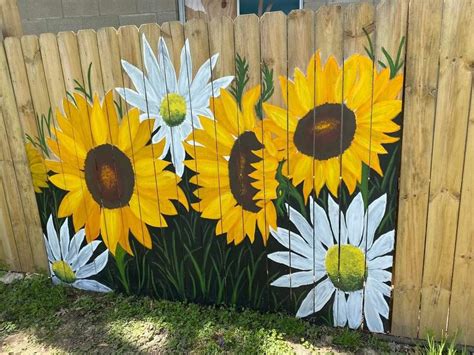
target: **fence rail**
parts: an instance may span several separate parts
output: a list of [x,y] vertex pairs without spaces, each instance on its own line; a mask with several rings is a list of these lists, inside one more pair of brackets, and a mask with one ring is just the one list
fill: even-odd
[[5,39],[0,52],[0,135],[2,172],[0,190],[0,262],[15,270],[29,271],[49,268],[55,281],[104,292],[111,289],[159,297],[287,311],[302,317],[325,319],[331,324],[410,337],[424,337],[427,331],[457,333],[459,342],[473,345],[474,282],[472,278],[474,230],[469,220],[472,207],[474,149],[472,101],[474,46],[469,33],[474,15],[472,0],[386,0],[375,6],[369,3],[324,6],[317,11],[301,11],[229,18],[122,27]]

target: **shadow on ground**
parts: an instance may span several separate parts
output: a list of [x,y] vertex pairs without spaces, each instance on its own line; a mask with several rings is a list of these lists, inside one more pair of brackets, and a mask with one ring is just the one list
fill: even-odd
[[190,352],[277,353],[294,352],[301,353],[313,351],[322,352],[355,351],[382,352],[399,351],[406,352],[414,349],[391,343],[387,343],[363,333],[318,326],[281,314],[264,314],[248,310],[238,311],[228,308],[210,307],[145,298],[129,297],[114,294],[102,295],[81,292],[71,288],[51,286],[50,281],[43,277],[35,277],[28,280],[18,281],[10,285],[0,285],[0,351],[11,352],[98,352],[102,353],[121,352]]

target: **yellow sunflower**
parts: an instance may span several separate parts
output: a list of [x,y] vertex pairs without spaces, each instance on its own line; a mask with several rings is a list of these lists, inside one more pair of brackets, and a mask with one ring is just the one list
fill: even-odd
[[227,243],[240,244],[246,236],[253,242],[257,225],[266,244],[270,228],[276,228],[276,211],[272,202],[277,196],[276,190],[278,185],[275,176],[278,167],[277,152],[268,133],[262,136],[262,122],[256,118],[255,107],[260,95],[260,85],[248,91],[243,97],[241,109],[228,91],[221,89],[219,98],[213,99],[211,106],[217,124],[215,128],[212,118],[200,117],[203,129],[195,130],[187,139],[194,140],[196,145],[186,144],[186,151],[195,160],[186,160],[186,166],[197,173],[189,180],[200,187],[193,192],[201,201],[192,206],[201,213],[202,217],[219,221],[216,227],[216,235],[227,234]]
[[48,139],[48,145],[51,150],[61,161],[47,161],[48,168],[54,172],[49,180],[57,187],[68,192],[59,205],[58,217],[73,216],[73,222],[76,232],[85,225],[86,238],[89,243],[100,235],[109,249],[114,255],[118,244],[130,254],[129,231],[144,247],[151,248],[152,244],[149,232],[145,224],[155,227],[166,227],[167,223],[162,215],[176,215],[177,211],[171,200],[178,200],[188,209],[187,201],[184,194],[177,184],[180,180],[174,173],[165,169],[170,163],[157,159],[163,151],[163,144],[150,144],[150,127],[153,127],[153,120],[140,122],[138,109],[132,109],[119,121],[114,104],[112,91],[109,91],[102,105],[96,95],[92,106],[80,95],[74,95],[75,103],[64,100],[65,116],[58,110],[57,119],[60,129],[56,133],[56,140]]
[[35,193],[41,193],[41,188],[45,188],[48,187],[47,181],[48,177],[44,159],[40,152],[30,143],[25,143],[27,157],[32,178]]
[[[335,197],[338,193],[340,166],[339,156],[342,152],[342,178],[350,193],[354,192],[357,182],[361,182],[362,163],[367,164],[379,174],[383,176],[378,155],[387,153],[382,144],[393,143],[399,139],[387,134],[396,132],[401,128],[392,120],[401,112],[402,102],[398,98],[403,82],[402,74],[390,79],[390,72],[388,68],[378,72],[369,58],[361,55],[354,55],[346,60],[342,70],[334,57],[330,57],[324,66],[321,62],[319,51],[312,58],[308,66],[306,75],[296,67],[293,80],[288,80],[284,77],[280,77],[280,82],[287,109],[267,104],[263,105],[270,127],[275,133],[275,144],[283,150],[288,146],[289,176],[297,187],[302,181],[305,200],[314,189],[317,195],[325,184]],[[287,172],[286,165],[282,171]]]

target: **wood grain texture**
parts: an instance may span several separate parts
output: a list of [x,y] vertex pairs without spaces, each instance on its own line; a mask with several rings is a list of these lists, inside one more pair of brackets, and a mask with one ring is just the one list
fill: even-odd
[[[449,334],[457,334],[457,341],[463,344],[474,344],[474,329],[471,322],[474,318],[474,305],[471,303],[474,298],[474,279],[472,276],[474,273],[474,225],[472,222],[472,216],[474,196],[474,87],[473,82],[471,82],[471,102],[467,135],[462,183],[460,207],[453,272],[453,278],[449,312],[448,329]],[[473,63],[471,60],[471,76],[472,78]]]
[[[101,99],[104,95],[103,79],[102,77],[100,56],[98,48],[98,44],[96,32],[93,30],[82,30],[77,33],[78,46],[80,57],[80,61],[82,72],[82,76],[84,84],[90,84],[92,89],[93,94],[97,94]],[[88,75],[89,67],[91,74],[90,83],[88,83]]]
[[[260,76],[261,64],[263,64],[261,56],[262,38],[260,38],[259,18],[255,15],[243,15],[235,19],[234,24],[234,40],[233,42],[235,50],[235,56],[240,55],[240,57],[245,58],[249,67],[248,76],[249,74],[248,88],[252,87],[260,83]],[[278,77],[274,75],[275,80]]]
[[181,51],[184,45],[184,27],[180,22],[176,21],[168,22],[162,24],[161,29],[161,34],[166,43],[170,56],[172,62],[174,66],[176,72],[179,73],[181,67],[180,58]]
[[12,37],[19,37],[23,35],[23,31],[21,19],[19,9],[17,4],[17,0],[0,0],[0,31],[3,35],[3,38]]
[[[288,63],[287,22],[287,18],[283,12],[271,12],[269,13],[265,13],[260,19],[260,25],[261,63],[265,63],[269,69],[273,70],[274,78],[276,79],[281,75],[288,77]],[[281,89],[279,85],[275,85],[275,92],[269,102],[270,103],[284,108],[284,102]],[[249,40],[249,38],[245,38],[245,42]]]
[[423,3],[414,1],[410,2],[408,25],[403,129],[398,216],[395,264],[393,280],[393,294],[392,333],[399,336],[416,337],[418,333],[418,317],[420,305],[420,298],[428,205],[429,186],[437,89],[439,50],[443,0],[431,0]]
[[316,48],[320,50],[322,63],[326,62],[329,56],[333,55],[341,66],[342,65],[343,51],[343,10],[341,5],[335,5],[331,6],[321,6],[315,14],[315,32]]
[[446,0],[444,4],[440,51],[440,63],[433,150],[425,251],[420,320],[420,331],[419,336],[424,337],[429,329],[439,335],[446,327],[452,278],[452,270],[460,203],[460,198],[467,125],[469,112],[472,77],[472,64],[474,60],[474,43],[470,37],[470,26],[474,12],[474,3],[469,0]]
[[65,85],[65,89],[69,92],[74,92],[76,86],[75,80],[82,85],[84,84],[80,59],[79,48],[76,34],[72,32],[60,32],[58,35],[58,46]]
[[[47,270],[45,249],[41,245],[42,233],[30,171],[24,144],[24,136],[19,117],[5,51],[2,44],[0,51],[0,107],[2,112],[3,136],[2,141],[3,163],[2,183],[6,183],[3,188],[6,193],[7,206],[10,216],[10,222],[14,233],[15,243],[9,243],[11,248],[15,244],[17,250],[21,271],[32,271]],[[10,249],[10,254],[14,254],[14,250]],[[13,238],[10,234],[7,238]],[[32,208],[31,213],[28,208]]]
[[[235,46],[234,41],[234,25],[232,20],[227,17],[218,17],[212,19],[208,24],[209,45],[210,55],[217,53],[219,53],[219,57],[213,72],[213,78],[217,78],[229,75],[234,75],[235,69],[235,54],[234,50]],[[258,29],[258,19],[255,23]]]

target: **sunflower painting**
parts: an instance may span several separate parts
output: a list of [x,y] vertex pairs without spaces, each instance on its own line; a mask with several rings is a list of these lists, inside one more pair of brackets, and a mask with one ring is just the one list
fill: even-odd
[[[309,55],[303,69],[296,68],[291,73],[264,57],[260,62],[235,52],[234,62],[225,47],[210,43],[200,50],[197,42],[204,38],[189,30],[183,32],[189,39],[160,29],[151,45],[143,35],[136,44],[142,58],[133,65],[117,57],[114,63],[124,79],[130,79],[130,87],[114,87],[101,97],[93,91],[91,65],[82,85],[67,93],[54,118],[53,113],[36,118],[38,137],[27,137],[26,150],[44,232],[44,238],[53,282],[101,292],[115,291],[178,300],[287,312],[301,318],[323,318],[334,325],[384,332],[388,324],[396,222],[400,131],[402,123],[402,102],[399,98],[403,84],[401,48],[396,58],[376,59],[370,42],[367,55],[355,54],[338,63],[331,54],[323,62],[319,50]],[[275,95],[277,85],[281,87],[283,100]]]
[[201,201],[193,206],[199,209],[203,218],[219,220],[215,232],[221,234],[226,233],[228,243],[240,244],[246,236],[253,242],[257,225],[265,244],[267,240],[270,228],[276,228],[276,211],[272,200],[277,197],[276,192],[278,183],[275,178],[278,161],[276,157],[277,152],[269,134],[262,135],[262,126],[255,115],[255,108],[260,96],[260,86],[256,86],[243,95],[241,107],[227,90],[221,89],[221,94],[211,105],[216,122],[216,132],[211,117],[200,117],[203,129],[194,131],[194,144],[186,144],[186,151],[195,159],[186,161],[186,165],[197,174],[189,180],[200,187],[194,193]]
[[59,206],[58,217],[63,218],[72,215],[75,232],[85,225],[85,234],[88,242],[95,240],[100,234],[109,251],[114,254],[118,244],[131,255],[129,232],[146,248],[151,248],[152,242],[147,226],[167,227],[164,215],[174,215],[178,212],[171,201],[175,200],[187,207],[187,201],[182,190],[175,185],[180,180],[175,174],[164,169],[170,164],[157,158],[162,152],[164,144],[150,144],[150,122],[140,122],[138,109],[131,109],[120,121],[113,102],[113,92],[109,91],[102,104],[96,95],[92,106],[82,95],[74,94],[74,102],[64,101],[67,115],[57,112],[59,128],[55,139],[48,139],[49,148],[60,160],[46,160],[48,168],[54,173],[48,178],[55,186],[67,192]]
[[[289,176],[296,187],[302,182],[305,201],[313,189],[318,194],[325,185],[334,196],[338,195],[340,174],[350,194],[354,193],[357,183],[361,183],[362,163],[366,164],[382,176],[383,172],[380,166],[379,154],[387,154],[384,144],[396,142],[398,138],[388,135],[401,129],[393,120],[401,112],[402,102],[397,98],[402,87],[403,75],[398,75],[391,79],[389,67],[378,72],[370,58],[360,55],[353,55],[344,62],[343,70],[332,55],[323,66],[319,51],[309,61],[306,76],[299,68],[295,69],[293,81],[280,76],[280,86],[288,109],[265,103],[263,107],[269,121],[269,125],[276,135],[275,143],[282,149],[286,149],[288,140],[289,160]],[[342,160],[342,173],[340,169],[340,155]]]
[[32,143],[26,143],[25,145],[27,157],[32,178],[33,185],[35,193],[40,193],[42,188],[47,188],[48,186],[47,182],[48,178],[47,174],[47,170],[44,159],[40,152],[35,147]]

